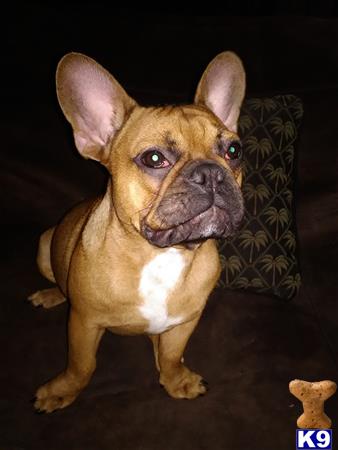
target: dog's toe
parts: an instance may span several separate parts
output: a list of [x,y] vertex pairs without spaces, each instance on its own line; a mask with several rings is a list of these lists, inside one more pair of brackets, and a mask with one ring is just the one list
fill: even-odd
[[209,384],[205,379],[201,379],[200,381],[200,385],[204,386],[204,387],[206,390],[207,392],[209,389]]

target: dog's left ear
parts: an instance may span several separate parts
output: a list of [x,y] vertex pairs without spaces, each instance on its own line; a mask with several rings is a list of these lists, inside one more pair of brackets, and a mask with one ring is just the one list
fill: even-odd
[[203,74],[198,86],[195,97],[195,103],[205,105],[219,118],[230,131],[237,132],[237,123],[241,106],[245,92],[245,72],[241,60],[232,52],[222,52],[211,61]]

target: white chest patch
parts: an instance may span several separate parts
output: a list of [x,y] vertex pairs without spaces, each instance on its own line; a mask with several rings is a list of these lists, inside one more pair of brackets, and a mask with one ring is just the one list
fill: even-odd
[[167,310],[167,299],[169,294],[175,287],[185,265],[185,261],[180,251],[176,249],[170,248],[154,258],[143,267],[141,274],[140,283],[138,288],[140,295],[144,301],[143,305],[139,307],[142,316],[149,321],[149,326],[147,330],[149,333],[156,334],[161,333],[171,326],[179,323],[184,319],[180,316],[170,317]]

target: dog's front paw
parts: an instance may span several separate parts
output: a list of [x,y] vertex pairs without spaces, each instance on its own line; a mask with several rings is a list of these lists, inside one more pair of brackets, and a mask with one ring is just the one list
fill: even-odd
[[71,386],[67,386],[66,380],[61,375],[56,378],[42,386],[37,390],[35,399],[34,406],[38,412],[50,413],[58,409],[62,409],[69,405],[75,400],[78,395],[80,391],[75,389]]
[[187,368],[185,366],[181,365],[174,374],[169,377],[161,374],[160,379],[160,384],[164,386],[169,395],[174,398],[181,399],[193,399],[197,397],[206,393],[208,389],[206,383],[201,376],[191,371]]
[[64,408],[71,404],[75,400],[77,395],[64,395],[60,396],[48,395],[45,397],[37,397],[34,403],[34,406],[37,412],[50,413],[55,411],[55,410]]

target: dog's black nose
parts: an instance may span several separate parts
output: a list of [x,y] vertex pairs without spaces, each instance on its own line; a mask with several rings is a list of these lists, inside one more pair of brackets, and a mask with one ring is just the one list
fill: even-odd
[[213,162],[205,162],[196,166],[192,171],[189,177],[189,180],[194,183],[202,186],[208,189],[216,189],[218,185],[224,182],[225,176],[225,172],[223,168],[217,164]]

